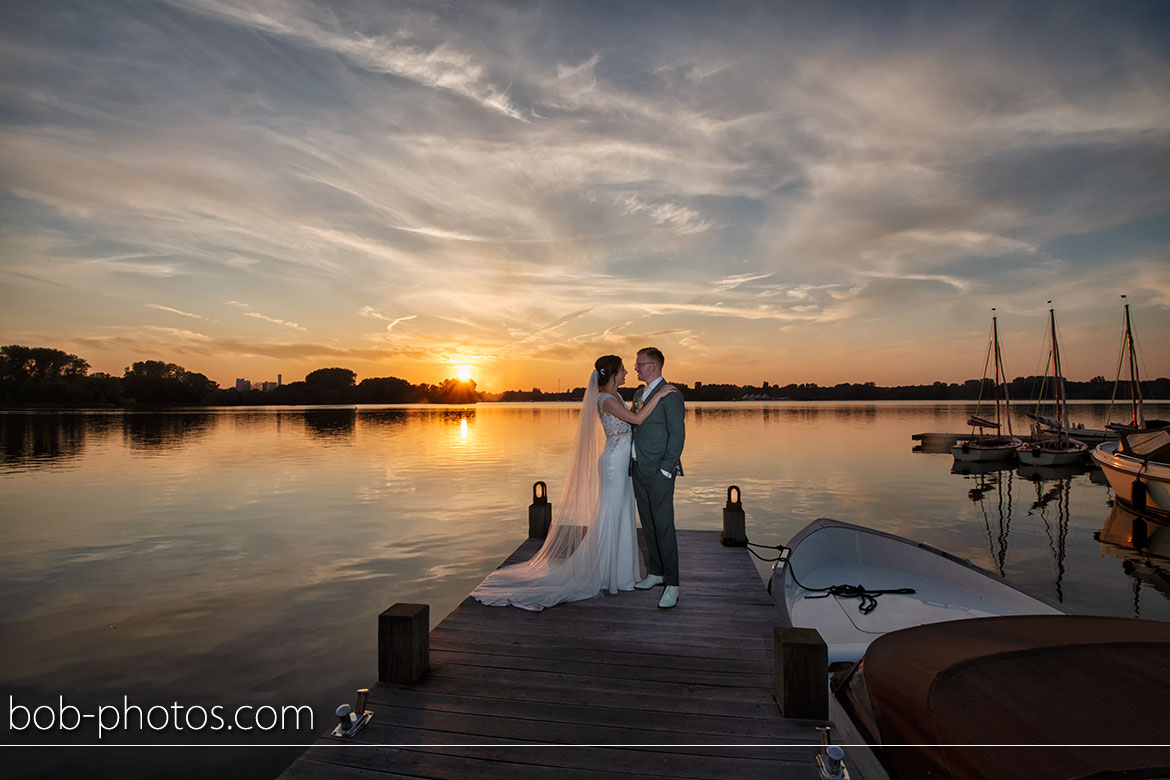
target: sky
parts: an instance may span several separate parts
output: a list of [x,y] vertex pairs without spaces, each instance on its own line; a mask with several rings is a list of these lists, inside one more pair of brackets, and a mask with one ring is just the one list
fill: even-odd
[[1076,380],[1115,375],[1127,293],[1148,377],[1170,374],[1170,7],[1166,3],[644,2],[75,2],[0,4],[0,343],[61,348],[114,375],[136,360],[165,359],[230,386],[236,379],[293,381],[322,366],[435,384],[468,365],[482,390],[584,386],[596,357],[656,346],[666,354],[665,376],[675,382],[911,384],[980,377],[994,306],[1009,375],[1043,374],[1049,299],[1056,310],[1065,374]]

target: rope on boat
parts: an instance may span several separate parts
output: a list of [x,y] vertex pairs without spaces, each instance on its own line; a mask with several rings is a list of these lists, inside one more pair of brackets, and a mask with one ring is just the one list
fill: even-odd
[[858,609],[863,614],[868,615],[876,609],[877,605],[876,597],[885,594],[912,594],[916,592],[913,588],[879,589],[874,590],[868,589],[861,585],[852,586],[843,584],[823,589],[811,589],[815,591],[828,591],[815,596],[806,596],[810,599],[819,598],[825,598],[831,595],[841,597],[857,597],[861,599]]
[[[807,597],[811,599],[832,596],[844,598],[860,598],[859,611],[866,616],[877,608],[877,597],[886,594],[913,594],[917,591],[912,588],[878,589],[869,589],[861,585],[840,584],[821,588],[813,588],[803,585],[798,579],[787,557],[792,549],[784,545],[765,545],[746,541],[748,551],[762,562],[783,563],[797,586],[806,591],[821,594]],[[755,547],[777,551],[775,557],[764,557],[751,548]],[[772,580],[770,577],[766,591],[772,596]],[[773,576],[776,571],[773,565]]]
[[[750,553],[762,562],[776,562],[785,560],[784,553],[791,549],[783,545],[769,545],[757,544],[747,540],[746,544]],[[776,557],[768,558],[763,557],[750,548],[754,547],[774,550],[778,551]]]

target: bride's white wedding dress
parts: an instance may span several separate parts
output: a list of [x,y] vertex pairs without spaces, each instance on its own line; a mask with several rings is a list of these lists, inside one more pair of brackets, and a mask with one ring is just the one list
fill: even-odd
[[597,392],[597,372],[593,374],[582,406],[576,443],[560,502],[554,502],[554,515],[548,536],[540,551],[528,562],[500,569],[489,575],[470,595],[488,606],[511,605],[536,612],[559,603],[591,598],[605,591],[631,590],[640,576],[635,522],[636,508],[629,468],[631,441],[631,425],[600,409],[609,394]]
[[604,449],[598,464],[601,485],[598,530],[599,559],[601,576],[601,587],[612,594],[622,590],[632,590],[639,576],[636,523],[636,503],[629,473],[632,437],[630,424],[600,409],[605,399],[612,397],[624,405],[623,399],[601,392],[598,402],[603,429],[606,437]]

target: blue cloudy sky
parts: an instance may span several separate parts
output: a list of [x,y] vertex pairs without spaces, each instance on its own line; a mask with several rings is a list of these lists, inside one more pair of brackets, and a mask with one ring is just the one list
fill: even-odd
[[1119,294],[1130,295],[1148,374],[1170,375],[1170,6],[1165,3],[911,3],[293,2],[194,0],[187,2],[16,2],[0,5],[0,259],[4,269],[0,342],[62,347],[115,374],[134,359],[169,359],[218,380],[295,378],[324,365],[433,383],[470,364],[486,389],[583,384],[596,355],[659,345],[674,381],[906,383],[970,378],[981,372],[992,307],[998,307],[1007,368],[1013,376],[1043,371],[1047,299],[1056,305],[1067,373],[1079,379],[1115,373],[1122,316]]

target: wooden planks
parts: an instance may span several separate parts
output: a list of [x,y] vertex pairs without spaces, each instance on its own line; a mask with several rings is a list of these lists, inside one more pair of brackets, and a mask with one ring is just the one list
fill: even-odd
[[[772,631],[783,622],[745,549],[721,547],[718,532],[684,531],[678,533],[682,579],[680,605],[671,611],[656,608],[661,588],[605,596],[533,613],[513,608],[484,606],[468,598],[430,634],[430,669],[417,685],[380,684],[372,689],[369,704],[375,719],[351,743],[324,736],[281,776],[287,780],[329,777],[376,780],[399,778],[567,778],[574,780],[627,777],[665,778],[814,778],[818,721],[781,718],[774,697]],[[504,564],[523,562],[540,548],[540,540],[529,539]]]

